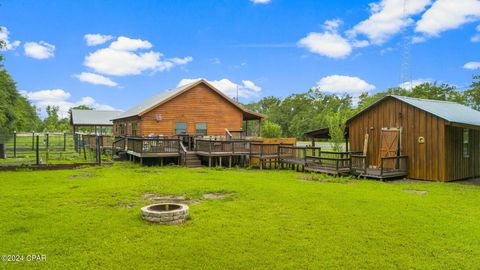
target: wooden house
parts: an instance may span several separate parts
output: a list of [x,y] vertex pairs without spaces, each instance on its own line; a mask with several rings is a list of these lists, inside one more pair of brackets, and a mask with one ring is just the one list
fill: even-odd
[[399,176],[405,176],[412,179],[440,181],[458,180],[480,176],[480,112],[460,104],[451,102],[421,99],[398,96],[387,96],[358,113],[348,120],[346,125],[348,132],[349,145],[352,152],[351,159],[352,173],[369,177],[385,178]]
[[237,132],[242,130],[245,121],[255,120],[260,122],[265,116],[245,109],[206,81],[204,80],[199,80],[192,83],[160,93],[154,96],[113,119],[115,136],[164,136],[187,135],[214,136],[225,136],[229,132]]

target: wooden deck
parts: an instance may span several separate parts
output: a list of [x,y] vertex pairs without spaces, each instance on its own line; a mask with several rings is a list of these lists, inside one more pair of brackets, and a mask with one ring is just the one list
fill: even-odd
[[318,151],[315,156],[311,155],[306,157],[305,171],[322,173],[329,174],[337,176],[349,173],[351,168],[351,157],[349,152]]
[[380,167],[373,167],[368,165],[369,163],[368,157],[363,155],[351,155],[351,174],[359,177],[379,179],[382,180],[387,179],[404,177],[408,176],[408,156],[404,156],[382,157],[380,160]]

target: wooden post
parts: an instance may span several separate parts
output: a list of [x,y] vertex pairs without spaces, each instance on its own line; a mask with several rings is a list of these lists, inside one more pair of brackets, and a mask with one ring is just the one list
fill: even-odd
[[16,142],[17,134],[15,130],[13,136],[14,150],[14,158],[16,158]]
[[39,165],[40,164],[39,153],[39,136],[37,133],[36,138],[36,165]]
[[230,154],[229,159],[229,168],[233,167],[232,166],[232,157]]

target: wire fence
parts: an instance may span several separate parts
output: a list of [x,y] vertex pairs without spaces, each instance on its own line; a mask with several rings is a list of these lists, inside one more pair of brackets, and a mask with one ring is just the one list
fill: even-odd
[[[19,133],[15,132],[10,134],[0,134],[0,166],[6,166],[39,165],[46,164],[50,165],[65,164],[94,163],[99,163],[112,161],[111,146],[103,146],[101,138],[105,136],[90,135],[77,133],[39,133],[35,132],[27,133]],[[90,139],[88,144],[85,142],[93,136],[93,141]]]

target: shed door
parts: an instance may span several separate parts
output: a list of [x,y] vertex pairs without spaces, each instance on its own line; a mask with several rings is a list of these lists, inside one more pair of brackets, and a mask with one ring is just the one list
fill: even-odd
[[[385,128],[381,130],[380,141],[379,161],[378,164],[381,165],[381,157],[393,157],[399,155],[400,139],[400,129],[393,129]],[[396,162],[395,158],[390,160],[385,160],[383,164],[384,168],[389,168],[394,169],[396,166]]]

